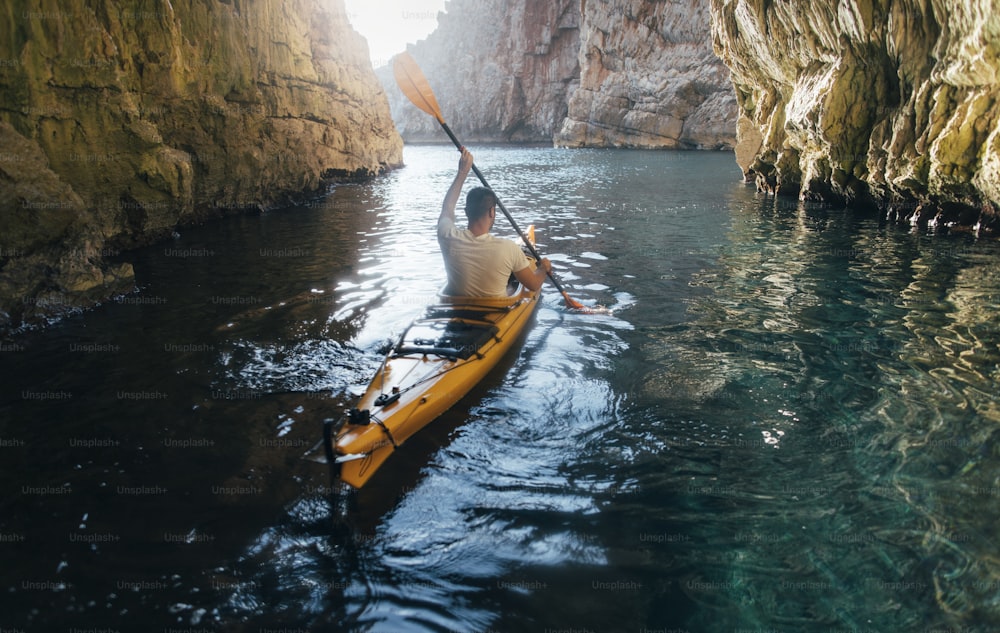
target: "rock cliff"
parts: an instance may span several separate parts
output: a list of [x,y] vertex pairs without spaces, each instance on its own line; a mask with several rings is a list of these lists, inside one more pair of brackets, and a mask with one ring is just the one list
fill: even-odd
[[368,63],[366,45],[348,23],[342,0],[287,0],[280,2],[248,2],[244,0],[182,0],[146,2],[105,0],[52,2],[12,0],[0,7],[0,164],[0,330],[85,306],[132,287],[131,266],[106,262],[106,256],[171,234],[175,227],[219,215],[285,203],[296,196],[321,189],[331,177],[374,174],[401,163],[402,142],[391,121],[385,96]]
[[737,159],[746,176],[766,192],[799,193],[806,198],[880,206],[890,218],[919,223],[950,223],[996,229],[1000,187],[1000,39],[996,3],[991,0],[937,0],[923,1],[819,0],[780,2],[769,0],[712,0],[714,47],[731,69],[739,106]]
[[[580,0],[450,0],[445,13],[438,14],[438,28],[426,39],[408,48],[425,73],[451,127],[463,141],[549,142],[566,114],[568,94],[578,81],[579,21]],[[378,73],[388,94],[396,126],[407,141],[447,140],[435,120],[411,105],[395,84],[390,67],[383,67]]]
[[[542,142],[574,147],[707,148],[730,147],[735,143],[736,102],[727,69],[712,51],[708,4],[705,0],[648,1],[640,0],[451,0],[434,33],[409,49],[428,77],[451,126],[462,140]],[[396,88],[389,69],[378,72],[389,95],[396,124],[407,141],[443,140],[435,121],[410,105]]]
[[570,147],[597,146],[648,148],[695,148],[708,149],[731,148],[735,143],[736,102],[727,69],[712,50],[709,4],[703,0],[590,0],[583,3],[580,57],[581,74],[579,86],[572,95],[568,105],[568,115],[555,138],[556,144]]

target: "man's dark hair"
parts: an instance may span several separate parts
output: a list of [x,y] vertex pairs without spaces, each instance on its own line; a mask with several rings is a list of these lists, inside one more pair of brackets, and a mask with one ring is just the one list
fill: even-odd
[[465,213],[470,223],[474,222],[488,213],[490,209],[496,205],[497,201],[496,195],[491,189],[484,187],[475,187],[468,192],[465,205]]

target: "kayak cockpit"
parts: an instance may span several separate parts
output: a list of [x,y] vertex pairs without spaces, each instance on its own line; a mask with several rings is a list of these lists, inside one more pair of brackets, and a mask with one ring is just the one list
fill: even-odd
[[479,350],[491,340],[496,339],[499,329],[490,322],[479,322],[462,319],[431,318],[416,321],[406,331],[393,351],[394,355],[401,356],[410,354],[435,355],[450,359],[467,359],[474,355],[479,355]]

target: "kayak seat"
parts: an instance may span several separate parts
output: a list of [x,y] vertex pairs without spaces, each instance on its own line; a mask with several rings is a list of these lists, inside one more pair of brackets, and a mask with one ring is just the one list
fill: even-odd
[[499,331],[497,327],[489,323],[482,322],[476,323],[446,319],[423,319],[412,324],[404,334],[394,351],[397,356],[412,354],[436,355],[451,359],[467,359],[478,352],[486,343],[495,338]]
[[509,311],[510,308],[505,307],[501,308],[482,308],[474,306],[431,306],[425,310],[424,319],[461,319],[477,321],[483,321],[484,315]]

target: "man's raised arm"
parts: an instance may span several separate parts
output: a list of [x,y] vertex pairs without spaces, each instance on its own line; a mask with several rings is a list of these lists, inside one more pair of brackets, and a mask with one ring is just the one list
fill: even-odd
[[439,219],[439,225],[442,220],[449,219],[453,225],[455,221],[455,209],[460,196],[462,187],[473,164],[473,157],[471,153],[463,147],[457,174],[445,197]]

